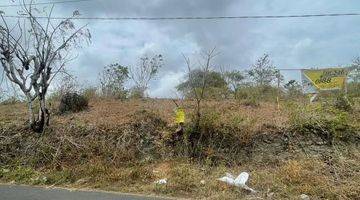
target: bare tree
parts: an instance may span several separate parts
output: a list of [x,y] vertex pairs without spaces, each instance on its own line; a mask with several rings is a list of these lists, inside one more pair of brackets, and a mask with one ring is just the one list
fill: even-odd
[[60,82],[57,83],[57,94],[60,99],[65,95],[69,93],[75,93],[79,91],[79,87],[80,87],[78,83],[77,77],[73,75],[68,72],[64,71],[59,78],[60,78]]
[[157,74],[160,68],[162,67],[163,63],[163,58],[161,54],[150,57],[146,56],[140,58],[140,64],[134,67],[130,68],[130,78],[133,80],[135,85],[133,89],[134,90],[138,91],[143,98],[147,95],[145,93],[149,86],[149,82],[156,77]]
[[197,80],[191,76],[194,74],[190,72],[192,72],[192,64],[190,58],[187,57],[183,54],[187,67],[188,71],[188,75],[189,85],[193,91],[195,103],[195,113],[196,111],[195,125],[194,130],[190,133],[189,138],[189,140],[191,145],[193,156],[196,152],[196,146],[201,139],[202,137],[200,131],[201,109],[202,103],[205,97],[205,91],[207,87],[207,80],[208,80],[207,76],[209,73],[211,69],[211,63],[213,59],[217,56],[216,49],[217,48],[213,48],[213,49],[206,52],[202,54],[202,59],[199,63],[199,67],[200,69],[204,74],[202,77],[202,79],[200,87],[196,87],[196,84],[191,81]]
[[[29,4],[23,3],[21,10],[19,12],[19,19],[14,24],[10,25],[11,20],[5,17],[1,11],[2,24],[0,26],[0,60],[6,76],[9,80],[17,85],[25,96],[28,104],[29,122],[31,129],[37,132],[43,132],[45,126],[49,124],[49,113],[46,103],[46,96],[49,86],[56,75],[62,71],[66,64],[74,58],[71,53],[72,47],[78,47],[82,41],[90,41],[91,36],[88,30],[83,27],[77,29],[72,20],[79,16],[79,12],[75,11],[72,16],[55,24],[55,20],[52,19],[53,6],[49,11],[40,11],[33,6],[33,1]],[[37,118],[35,114],[34,102],[39,102],[39,110]],[[40,16],[36,16],[45,14],[47,17]]]

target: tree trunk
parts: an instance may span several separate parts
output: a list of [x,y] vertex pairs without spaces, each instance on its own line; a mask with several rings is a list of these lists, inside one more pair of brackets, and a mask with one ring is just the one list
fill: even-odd
[[34,117],[33,106],[33,102],[30,96],[27,95],[28,112],[29,116],[28,115],[29,119],[29,123],[30,127],[33,125],[34,121]]
[[38,133],[43,133],[45,126],[48,125],[49,121],[49,113],[47,107],[46,109],[46,104],[45,97],[41,95],[40,96],[39,101],[40,105],[38,117],[36,121],[32,123],[32,130]]

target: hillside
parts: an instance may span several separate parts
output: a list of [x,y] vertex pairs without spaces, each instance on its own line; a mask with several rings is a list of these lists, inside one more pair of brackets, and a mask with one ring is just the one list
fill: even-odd
[[[56,103],[52,105],[53,113],[50,125],[43,136],[33,133],[26,127],[26,105],[20,103],[0,106],[0,182],[64,186],[74,188],[95,188],[116,191],[155,194],[175,197],[205,199],[254,199],[258,198],[271,199],[297,199],[302,194],[309,195],[313,199],[357,199],[360,195],[360,156],[359,147],[360,141],[359,122],[360,114],[356,104],[354,111],[348,112],[342,111],[327,104],[309,104],[297,102],[283,102],[279,111],[274,103],[261,103],[259,107],[234,100],[218,101],[206,101],[202,107],[201,130],[202,138],[198,145],[199,151],[196,157],[191,156],[188,149],[187,134],[193,130],[192,123],[194,103],[190,101],[177,102],[185,109],[186,116],[185,131],[181,138],[174,138],[177,127],[174,121],[175,104],[171,100],[149,99],[120,101],[114,100],[91,100],[88,110],[77,113],[62,115],[55,114]],[[251,173],[248,185],[259,192],[251,195],[246,191],[225,184],[217,180],[228,172],[238,174],[244,171]],[[167,178],[167,184],[155,184],[154,181]]]

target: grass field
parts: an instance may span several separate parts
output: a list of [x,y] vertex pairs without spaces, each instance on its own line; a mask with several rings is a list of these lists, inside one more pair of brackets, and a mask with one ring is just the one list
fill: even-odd
[[[42,136],[33,133],[27,129],[26,105],[22,104],[0,105],[0,148],[1,152],[0,163],[0,181],[40,185],[54,185],[75,188],[95,188],[114,191],[154,194],[183,198],[210,199],[298,199],[301,194],[309,195],[311,199],[360,199],[360,152],[359,111],[357,107],[351,112],[342,111],[325,104],[309,105],[297,102],[283,102],[279,111],[275,103],[262,103],[258,106],[248,106],[235,100],[217,101],[207,101],[203,104],[201,127],[204,138],[199,144],[202,156],[198,159],[189,157],[186,139],[186,134],[191,131],[194,105],[191,101],[179,102],[185,109],[187,115],[185,126],[185,139],[175,142],[171,141],[177,126],[174,122],[174,113],[175,105],[171,100],[150,99],[125,101],[109,100],[91,100],[89,109],[78,113],[63,115],[53,114],[50,126]],[[230,186],[216,180],[228,172],[238,174],[244,171],[251,173],[248,185],[259,192],[251,194],[243,190]],[[167,178],[167,184],[160,185],[153,182],[162,178]]]

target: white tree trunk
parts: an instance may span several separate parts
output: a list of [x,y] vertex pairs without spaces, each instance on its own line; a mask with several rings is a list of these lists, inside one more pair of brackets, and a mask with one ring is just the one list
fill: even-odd
[[28,94],[27,96],[28,112],[29,118],[29,122],[30,126],[33,125],[34,121],[34,117],[33,106],[33,102],[30,96]]

